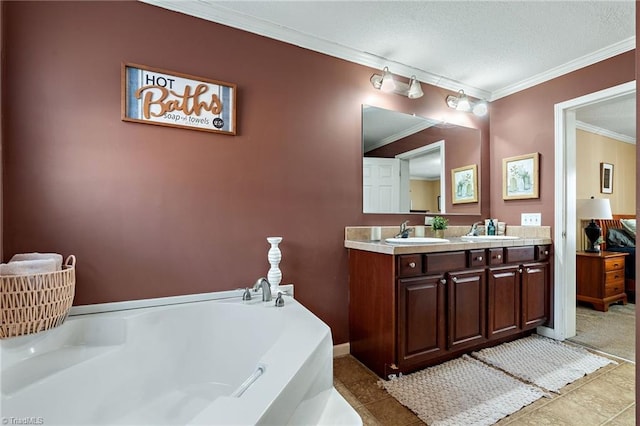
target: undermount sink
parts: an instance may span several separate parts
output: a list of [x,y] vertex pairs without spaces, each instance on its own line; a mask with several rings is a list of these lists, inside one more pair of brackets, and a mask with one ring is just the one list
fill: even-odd
[[516,236],[496,235],[481,235],[479,236],[461,236],[461,240],[465,241],[476,242],[501,241],[502,240],[515,240],[521,238]]
[[391,244],[400,244],[411,245],[428,244],[447,243],[451,242],[447,239],[427,237],[411,237],[407,238],[388,238],[384,241]]

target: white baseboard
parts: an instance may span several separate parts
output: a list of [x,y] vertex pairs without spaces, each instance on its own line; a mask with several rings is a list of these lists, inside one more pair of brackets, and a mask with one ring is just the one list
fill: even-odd
[[333,358],[338,357],[350,354],[350,344],[348,343],[342,343],[344,344],[334,345],[333,348]]

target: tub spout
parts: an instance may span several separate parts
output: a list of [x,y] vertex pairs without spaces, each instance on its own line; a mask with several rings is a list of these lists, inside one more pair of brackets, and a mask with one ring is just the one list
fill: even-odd
[[272,299],[271,289],[270,284],[266,278],[262,277],[256,281],[256,282],[253,287],[253,291],[256,292],[260,289],[262,289],[262,301],[264,302],[271,301]]

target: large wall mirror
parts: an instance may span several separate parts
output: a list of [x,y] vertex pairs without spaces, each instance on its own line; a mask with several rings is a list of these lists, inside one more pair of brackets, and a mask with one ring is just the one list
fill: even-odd
[[442,122],[434,119],[407,114],[363,104],[362,112],[363,168],[363,213],[480,214],[481,135],[480,130]]

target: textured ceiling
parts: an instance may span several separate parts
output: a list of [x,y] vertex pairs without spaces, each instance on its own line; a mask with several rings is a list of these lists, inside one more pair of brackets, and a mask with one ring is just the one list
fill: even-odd
[[635,2],[631,0],[619,1],[327,1],[224,1],[202,0],[141,0],[149,3],[252,32],[376,68],[388,66],[393,73],[408,77],[413,73],[422,81],[456,91],[462,87],[471,96],[494,100],[606,58],[635,48]]

